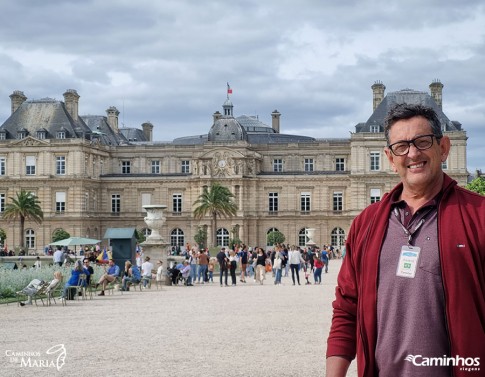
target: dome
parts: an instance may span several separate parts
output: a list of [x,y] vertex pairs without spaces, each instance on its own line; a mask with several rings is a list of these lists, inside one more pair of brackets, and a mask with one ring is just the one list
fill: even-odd
[[242,126],[240,125],[238,121],[233,118],[222,118],[215,121],[209,132],[208,137],[208,141],[222,141],[226,142],[229,141],[233,141],[246,140],[246,133]]

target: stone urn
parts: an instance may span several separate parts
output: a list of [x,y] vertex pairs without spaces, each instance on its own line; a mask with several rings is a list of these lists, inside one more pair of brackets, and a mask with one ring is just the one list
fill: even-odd
[[168,207],[165,205],[144,205],[143,208],[147,211],[147,215],[144,219],[144,221],[148,227],[151,231],[151,234],[147,238],[145,242],[148,243],[163,241],[163,239],[160,234],[160,230],[167,219],[164,215],[164,210]]
[[315,246],[316,244],[313,239],[315,232],[315,228],[307,228],[306,231],[306,236],[308,237],[308,241],[306,243],[307,246]]

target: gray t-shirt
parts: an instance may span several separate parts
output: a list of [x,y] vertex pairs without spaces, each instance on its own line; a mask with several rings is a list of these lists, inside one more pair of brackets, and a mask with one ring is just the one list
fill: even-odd
[[[377,328],[376,361],[380,376],[438,377],[451,375],[451,368],[444,366],[418,366],[413,363],[422,364],[427,358],[449,356],[449,342],[445,314],[445,307],[438,242],[436,201],[432,201],[423,206],[413,216],[404,201],[395,204],[389,218],[389,224],[380,255],[377,300]],[[411,278],[396,276],[402,246],[408,245],[408,236],[403,228],[413,235],[410,245],[421,247],[415,277]],[[422,225],[418,226],[423,218]]]

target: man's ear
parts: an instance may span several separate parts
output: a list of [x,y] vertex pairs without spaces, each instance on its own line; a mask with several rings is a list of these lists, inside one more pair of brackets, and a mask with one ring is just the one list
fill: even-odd
[[451,149],[451,142],[448,136],[443,136],[441,140],[440,139],[441,158],[441,162],[445,162],[448,157],[449,153]]
[[394,172],[397,172],[397,168],[395,166],[394,161],[393,163],[394,156],[390,150],[390,149],[386,147],[384,150],[387,157],[390,163],[391,167]]

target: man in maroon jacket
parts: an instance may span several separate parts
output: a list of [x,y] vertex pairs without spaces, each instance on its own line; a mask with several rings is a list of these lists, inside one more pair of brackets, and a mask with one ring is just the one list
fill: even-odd
[[440,122],[433,109],[419,105],[400,104],[391,109],[386,120],[385,134],[388,145],[385,152],[392,167],[400,176],[402,182],[380,201],[368,207],[353,222],[346,243],[346,255],[338,279],[332,324],[327,347],[327,377],[345,376],[349,365],[356,355],[359,376],[480,376],[485,369],[485,198],[457,186],[456,182],[443,173],[441,165],[447,158],[450,150],[450,139],[442,134]]

